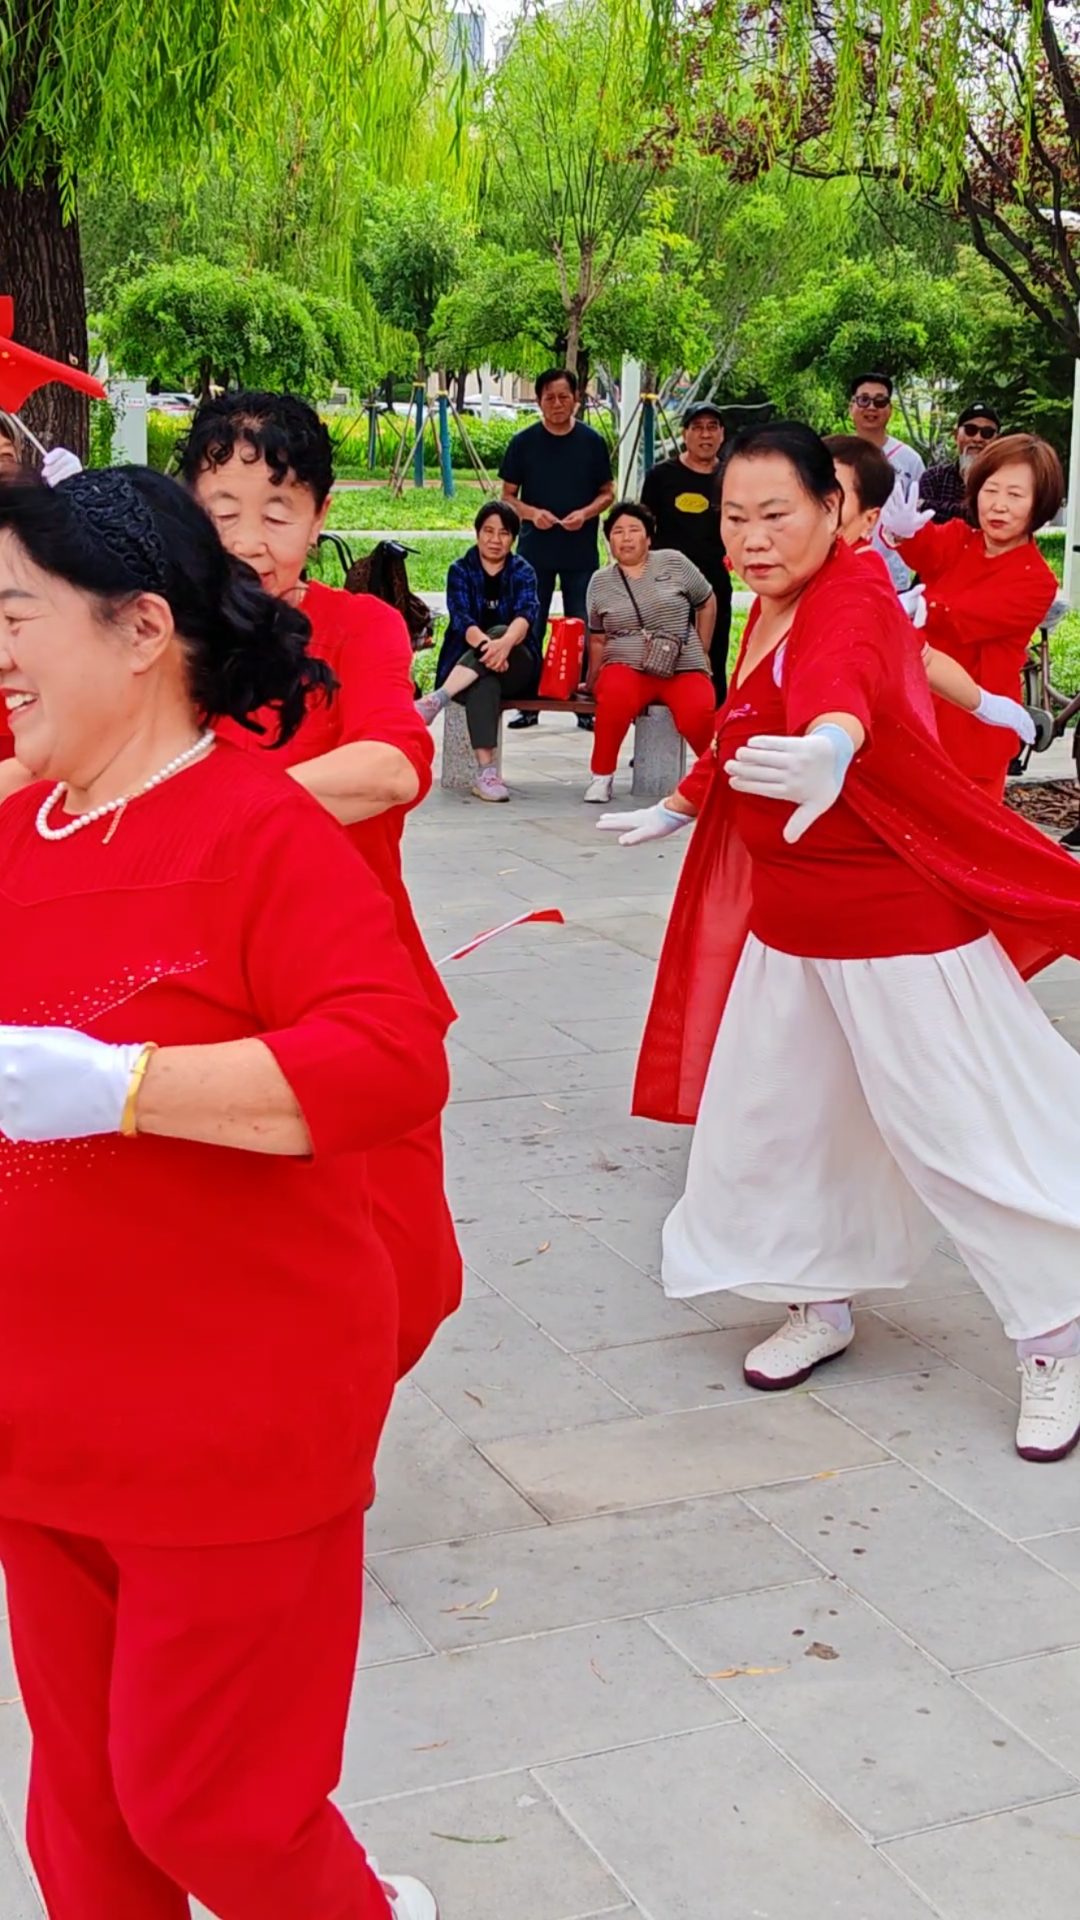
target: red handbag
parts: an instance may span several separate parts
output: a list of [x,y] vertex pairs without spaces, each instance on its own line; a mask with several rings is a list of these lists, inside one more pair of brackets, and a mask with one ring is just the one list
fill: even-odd
[[585,624],[581,619],[562,617],[551,621],[551,635],[546,652],[538,690],[539,698],[568,700],[574,697],[580,684],[584,656]]

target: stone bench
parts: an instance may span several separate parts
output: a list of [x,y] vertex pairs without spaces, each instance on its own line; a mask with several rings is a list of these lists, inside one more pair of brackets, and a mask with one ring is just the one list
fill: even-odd
[[[665,705],[652,705],[639,715],[634,725],[634,761],[631,790],[633,797],[654,800],[670,793],[684,776],[686,765],[686,747]],[[477,767],[468,736],[465,708],[451,700],[443,715],[441,786],[448,791],[470,792],[476,778]],[[502,711],[595,713],[595,703],[587,699],[566,700],[521,699]],[[503,729],[501,717],[495,764],[502,775]]]

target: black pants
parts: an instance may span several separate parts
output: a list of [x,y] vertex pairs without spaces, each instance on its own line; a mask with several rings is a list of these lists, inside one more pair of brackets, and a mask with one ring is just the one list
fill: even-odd
[[525,643],[519,643],[511,652],[505,672],[500,673],[487,668],[472,649],[466,651],[457,664],[478,672],[479,678],[467,689],[453,698],[465,709],[470,742],[473,748],[494,751],[497,745],[500,713],[502,703],[535,696],[540,671],[534,657]]
[[596,568],[566,570],[536,568],[539,605],[539,611],[535,634],[538,644],[542,645],[549,619],[551,603],[558,582],[561,586],[564,616],[586,620],[586,590]]
[[732,614],[732,593],[730,578],[725,571],[723,583],[712,582],[717,602],[717,615],[710,655],[710,669],[713,681],[717,708],[723,705],[727,692],[727,658],[729,649]]

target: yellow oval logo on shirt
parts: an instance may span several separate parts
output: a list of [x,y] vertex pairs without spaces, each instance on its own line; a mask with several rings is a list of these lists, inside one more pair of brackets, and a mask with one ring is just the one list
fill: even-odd
[[710,503],[707,497],[697,493],[683,493],[675,497],[674,505],[677,510],[686,513],[701,513],[707,511]]

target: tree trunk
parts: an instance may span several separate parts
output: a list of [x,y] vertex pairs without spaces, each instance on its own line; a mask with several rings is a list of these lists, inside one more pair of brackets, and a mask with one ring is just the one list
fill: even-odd
[[574,303],[568,314],[565,364],[567,369],[576,374],[578,366],[581,320],[580,312]]
[[[20,188],[0,182],[0,292],[13,296],[15,313],[14,339],[31,348],[64,363],[87,369],[88,348],[85,302],[78,219],[63,220],[58,174],[53,170],[39,186]],[[22,411],[28,425],[45,446],[65,445],[85,460],[88,452],[89,416],[87,397],[54,382],[32,394]]]

